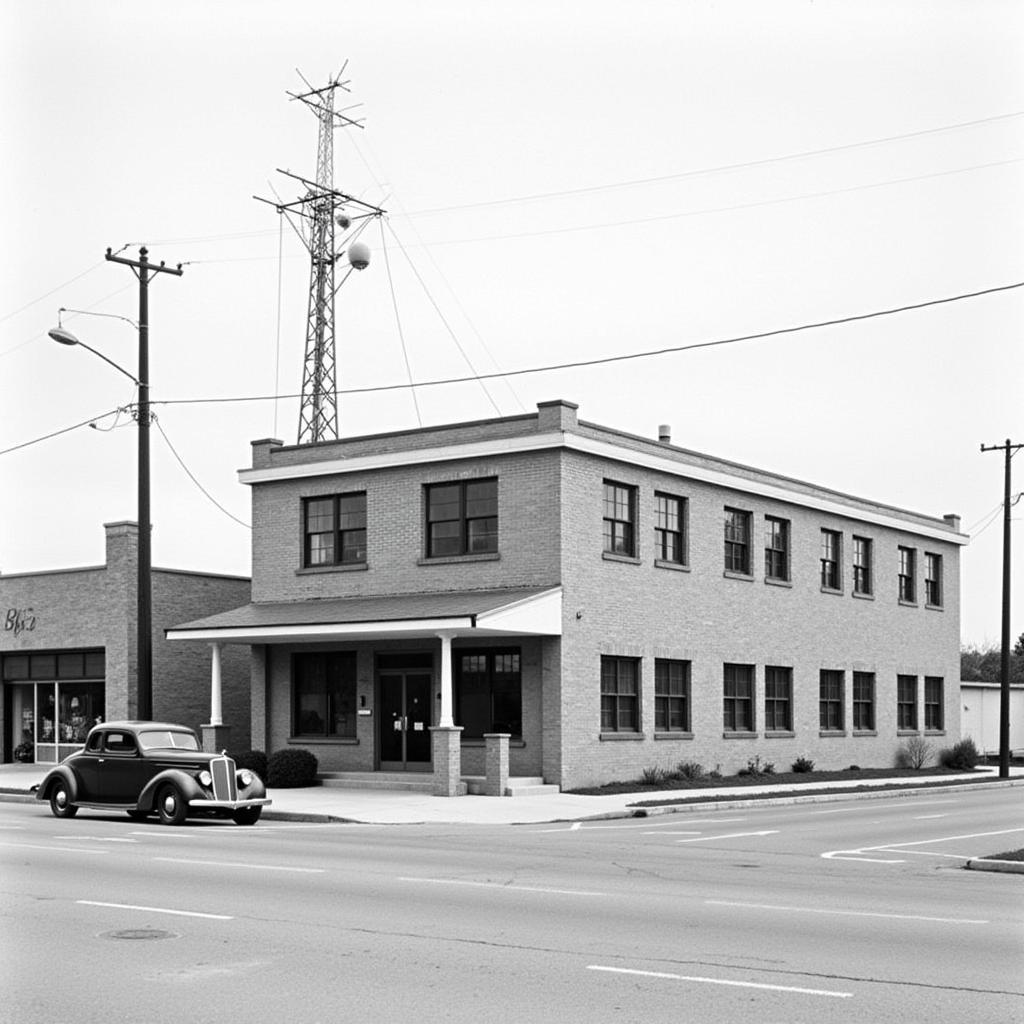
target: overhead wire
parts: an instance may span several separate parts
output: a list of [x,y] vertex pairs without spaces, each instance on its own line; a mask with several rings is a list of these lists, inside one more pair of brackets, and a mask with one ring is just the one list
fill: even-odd
[[[394,313],[404,361],[409,382],[413,384],[413,377],[409,359],[408,350],[401,322],[391,269],[383,223],[380,226],[382,247]],[[422,427],[423,423],[415,388],[413,385],[410,390],[418,425]]]

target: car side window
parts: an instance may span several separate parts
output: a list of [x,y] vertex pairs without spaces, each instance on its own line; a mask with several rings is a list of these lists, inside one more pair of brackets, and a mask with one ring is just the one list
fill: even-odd
[[89,738],[86,747],[86,751],[94,753],[98,753],[101,749],[104,733],[94,733]]
[[106,734],[106,739],[104,747],[105,751],[110,753],[127,754],[134,753],[136,749],[134,738],[132,735],[120,732],[111,732]]

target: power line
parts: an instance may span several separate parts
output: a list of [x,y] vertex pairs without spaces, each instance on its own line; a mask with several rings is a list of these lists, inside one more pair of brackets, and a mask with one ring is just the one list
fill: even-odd
[[90,418],[68,427],[63,428],[35,439],[0,450],[0,456],[37,444],[88,425],[98,420],[104,419],[123,411],[124,406]]
[[[384,392],[465,383],[473,383],[483,380],[610,364],[647,358],[687,351],[759,340],[893,315],[1008,291],[1024,287],[1024,281],[1015,283],[864,313],[733,337],[666,347],[658,349],[555,364],[548,364],[515,370],[416,382],[345,389],[337,393],[346,395]],[[213,404],[298,398],[302,396],[293,394],[232,397],[159,400],[159,404]]]

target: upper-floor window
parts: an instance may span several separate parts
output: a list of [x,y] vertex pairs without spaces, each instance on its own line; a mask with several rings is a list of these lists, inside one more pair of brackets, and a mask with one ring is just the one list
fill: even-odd
[[724,561],[725,571],[746,575],[751,575],[750,541],[751,537],[751,512],[726,507],[724,521]]
[[765,520],[765,578],[769,580],[782,581],[790,581],[790,524],[788,520],[766,515]]
[[604,551],[609,553],[630,556],[635,556],[637,552],[636,538],[637,488],[605,480],[604,485],[604,499],[603,530]]
[[686,509],[685,499],[661,493],[655,493],[655,559],[682,565],[686,563],[685,515]]
[[655,730],[661,732],[690,732],[690,661],[655,659]]
[[853,593],[861,595],[870,595],[873,591],[872,568],[872,541],[866,537],[853,536]]
[[916,551],[912,548],[901,546],[898,549],[899,560],[898,579],[898,596],[900,601],[910,603],[916,603]]
[[830,590],[837,590],[841,589],[840,565],[841,561],[841,536],[839,532],[827,529],[821,529],[821,548],[820,565],[821,587]]
[[943,602],[942,585],[942,555],[925,552],[925,578],[926,604],[930,606],[941,607]]
[[307,567],[365,563],[366,559],[366,492],[355,492],[329,496],[304,499],[304,542],[303,565]]
[[448,483],[426,485],[427,526],[426,549],[427,557],[452,556],[498,552],[498,517],[497,478],[489,478]]

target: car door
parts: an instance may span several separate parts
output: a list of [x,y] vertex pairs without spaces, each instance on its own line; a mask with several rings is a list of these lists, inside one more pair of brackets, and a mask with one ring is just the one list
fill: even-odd
[[119,804],[134,804],[145,784],[145,764],[134,735],[126,730],[110,730],[105,735],[102,758],[99,768],[101,802]]
[[96,730],[90,736],[84,749],[74,756],[70,765],[78,784],[77,800],[84,802],[97,802],[101,800],[101,772],[105,758],[102,752],[103,743],[105,734]]

